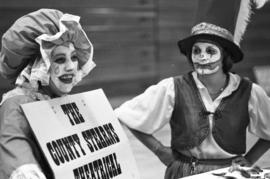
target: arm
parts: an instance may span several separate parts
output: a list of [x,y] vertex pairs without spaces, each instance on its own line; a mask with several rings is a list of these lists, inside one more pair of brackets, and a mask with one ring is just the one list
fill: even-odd
[[153,135],[144,133],[139,131],[137,131],[133,129],[129,128],[129,129],[133,134],[137,138],[150,150],[158,157],[163,164],[167,166],[174,160],[171,148],[169,147],[164,146],[161,142],[156,139]]
[[[174,108],[174,85],[173,78],[170,78],[163,80],[156,85],[153,85],[146,89],[145,92],[126,102],[116,109],[115,108],[115,113],[120,122],[129,128],[132,133],[149,149],[166,165],[171,164],[172,157],[172,153],[170,148],[164,146],[152,135],[170,121],[171,115]],[[138,132],[142,130],[144,132]]]
[[249,105],[248,107],[249,109],[250,123],[248,127],[250,133],[260,138],[257,141],[246,154],[245,159],[250,163],[248,164],[253,165],[270,147],[270,120],[269,122],[270,116],[270,99],[265,92],[259,85],[255,84],[253,84],[249,101]]
[[257,141],[247,153],[242,157],[243,156],[238,157],[232,161],[234,162],[232,163],[240,164],[238,165],[249,167],[255,164],[260,158],[270,147],[270,141],[262,139],[258,139]]
[[266,152],[267,152],[267,151],[270,147],[270,141],[262,139],[258,139],[257,141],[247,153],[245,156],[246,160],[252,165]]
[[[23,179],[33,178],[34,179],[45,179],[44,175],[41,171],[39,164],[33,152],[38,152],[36,144],[31,137],[30,127],[19,105],[27,98],[19,98],[15,97],[6,100],[2,105],[0,109],[0,124],[1,128],[0,133],[0,161],[5,161],[1,163],[0,172],[0,178],[4,178],[17,179],[21,177]],[[35,153],[38,155],[41,153]]]

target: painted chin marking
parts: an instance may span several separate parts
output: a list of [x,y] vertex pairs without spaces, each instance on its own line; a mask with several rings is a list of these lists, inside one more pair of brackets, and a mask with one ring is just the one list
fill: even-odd
[[214,69],[216,66],[217,62],[212,62],[214,63],[194,63],[194,66],[198,68],[205,69]]
[[210,69],[206,68],[202,69],[204,68],[196,68],[197,73],[201,75],[209,75],[214,73],[218,71],[219,70],[219,66],[217,66],[213,69]]
[[66,75],[62,75],[59,77],[58,78],[61,82],[67,84],[71,84],[73,81],[74,75],[72,74],[64,74]]

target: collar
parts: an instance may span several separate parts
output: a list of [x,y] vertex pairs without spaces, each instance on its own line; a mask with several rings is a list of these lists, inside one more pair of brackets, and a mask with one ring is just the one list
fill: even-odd
[[2,99],[0,105],[1,105],[8,99],[13,97],[22,95],[25,96],[29,96],[34,99],[37,100],[47,100],[51,98],[51,97],[44,93],[45,92],[34,90],[36,89],[31,88],[31,86],[29,83],[28,85],[24,83],[24,85],[22,86],[17,86],[13,89],[2,95]]
[[[229,81],[227,86],[223,92],[227,93],[226,94],[226,96],[230,95],[231,93],[237,89],[240,83],[241,79],[239,75],[235,74],[229,72]],[[196,72],[194,72],[196,71],[192,72],[192,76],[194,80],[196,85],[199,90],[206,89],[206,88],[203,84],[198,78],[198,76]]]

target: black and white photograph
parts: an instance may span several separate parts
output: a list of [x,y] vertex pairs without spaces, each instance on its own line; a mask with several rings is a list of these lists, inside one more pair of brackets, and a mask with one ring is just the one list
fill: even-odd
[[181,179],[270,179],[270,20],[270,0],[0,0],[0,179]]

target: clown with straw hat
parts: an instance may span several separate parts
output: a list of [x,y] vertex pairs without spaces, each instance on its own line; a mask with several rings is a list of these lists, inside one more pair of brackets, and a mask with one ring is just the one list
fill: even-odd
[[[145,144],[160,160],[167,168],[165,175],[165,179],[173,179],[196,174],[229,166],[234,162],[241,165],[250,166],[256,162],[270,147],[270,101],[262,87],[230,71],[234,63],[238,63],[244,58],[244,54],[240,47],[240,42],[244,34],[251,12],[251,5],[253,1],[247,0],[199,0],[196,22],[191,30],[191,35],[179,41],[178,46],[182,54],[186,56],[193,69],[190,73],[164,79],[157,84],[150,87],[143,93],[121,105],[115,112],[122,123],[128,126],[135,136]],[[164,146],[153,134],[159,130],[168,122],[171,126],[171,147]],[[255,145],[248,152],[246,146],[246,129],[259,138]],[[259,8],[264,5],[265,1],[254,1]]]

